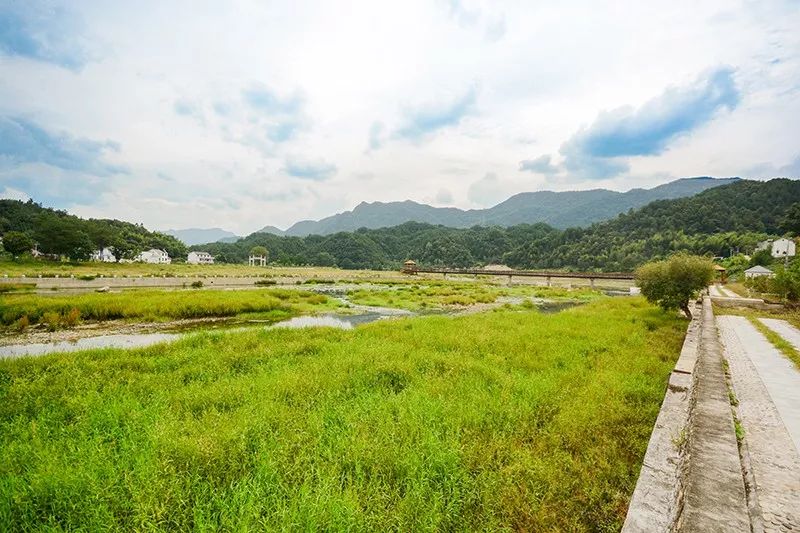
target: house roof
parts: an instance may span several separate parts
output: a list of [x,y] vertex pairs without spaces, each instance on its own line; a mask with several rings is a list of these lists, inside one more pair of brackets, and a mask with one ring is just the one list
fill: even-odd
[[762,273],[769,274],[773,273],[771,270],[765,267],[758,265],[755,266],[750,268],[744,271],[746,273]]

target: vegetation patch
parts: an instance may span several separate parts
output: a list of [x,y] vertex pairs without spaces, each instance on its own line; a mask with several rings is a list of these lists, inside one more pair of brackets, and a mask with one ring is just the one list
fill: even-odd
[[649,305],[641,298],[605,299],[553,315],[522,311],[505,311],[461,317],[425,317],[374,323],[351,330],[250,330],[233,333],[207,332],[167,345],[135,350],[103,350],[0,361],[0,516],[9,530],[53,529],[392,530],[616,531],[621,527],[668,377],[681,346],[686,321]]
[[36,283],[4,283],[0,285],[0,294],[6,293],[17,292],[22,292],[34,290],[36,287]]
[[337,301],[318,294],[305,291],[280,289],[264,290],[254,290],[236,291],[169,291],[147,290],[100,294],[94,293],[58,296],[27,294],[11,294],[0,297],[0,324],[10,326],[26,316],[29,324],[43,322],[48,328],[71,327],[77,323],[77,318],[71,318],[73,313],[83,320],[98,321],[117,319],[132,319],[144,321],[154,321],[214,317],[231,317],[244,314],[267,313],[284,318],[302,313],[335,308],[339,305]]
[[580,299],[585,300],[600,297],[600,293],[584,289],[573,290],[562,288],[553,288],[530,286],[504,287],[499,285],[480,283],[433,282],[429,283],[412,283],[394,284],[390,289],[359,289],[348,292],[348,300],[354,304],[371,306],[399,308],[414,311],[473,305],[484,303],[495,303],[499,297],[562,299]]

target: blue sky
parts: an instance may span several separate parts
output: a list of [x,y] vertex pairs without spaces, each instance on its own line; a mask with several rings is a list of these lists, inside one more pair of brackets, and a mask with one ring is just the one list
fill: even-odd
[[155,228],[220,227],[245,234],[269,224],[284,228],[300,219],[323,217],[367,201],[413,200],[442,206],[485,207],[521,191],[648,187],[685,176],[800,177],[800,71],[800,6],[797,2],[677,1],[666,3],[572,1],[548,2],[447,0],[296,2],[242,0],[214,3],[0,0],[0,196],[35,200],[85,216],[122,218]]

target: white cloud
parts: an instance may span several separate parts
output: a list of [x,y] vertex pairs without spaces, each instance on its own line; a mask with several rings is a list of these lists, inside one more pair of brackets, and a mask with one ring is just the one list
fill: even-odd
[[[13,10],[14,20],[36,21],[36,33],[26,49],[9,35],[0,35],[0,117],[23,117],[75,146],[82,142],[110,143],[96,160],[95,175],[114,167],[128,171],[106,180],[100,175],[81,176],[97,194],[69,194],[68,177],[51,169],[47,175],[31,176],[20,157],[3,156],[0,190],[45,198],[84,215],[125,218],[155,227],[219,226],[243,234],[269,224],[285,227],[300,219],[321,217],[366,201],[411,199],[465,207],[490,204],[518,191],[542,189],[651,186],[667,178],[694,175],[743,175],[758,166],[764,171],[793,171],[800,124],[785,117],[800,116],[800,10],[790,2],[677,1],[657,7],[630,0],[600,6],[587,0],[552,3],[489,2],[485,0],[410,0],[401,6],[363,0],[348,3],[236,0],[232,3],[194,5],[191,11],[177,4],[146,0],[135,3],[61,3],[53,13],[69,13],[69,25]],[[680,136],[670,136],[647,155],[625,155],[621,174],[598,181],[552,172],[562,161],[536,159],[542,154],[557,154],[565,141],[592,125],[603,110],[639,109],[672,87],[684,87],[721,64],[734,68],[740,103]],[[305,162],[306,180],[288,174],[290,162]],[[58,183],[55,196],[47,183]]]

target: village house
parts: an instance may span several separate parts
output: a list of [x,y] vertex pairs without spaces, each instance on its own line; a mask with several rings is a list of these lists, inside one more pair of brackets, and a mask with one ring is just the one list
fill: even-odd
[[768,277],[774,277],[774,273],[769,269],[759,265],[757,265],[744,271],[745,278]]
[[193,251],[188,254],[187,259],[187,264],[214,264],[214,258],[207,252],[197,251]]
[[172,262],[168,254],[163,250],[155,249],[151,249],[142,252],[136,257],[136,261],[141,262],[153,264],[168,264]]
[[772,256],[776,258],[792,257],[795,256],[796,250],[796,246],[793,240],[785,238],[775,240],[772,244],[771,251]]
[[104,262],[109,262],[111,263],[116,262],[116,257],[108,247],[98,250],[91,254],[91,261]]
[[766,240],[761,242],[757,245],[755,250],[756,252],[766,250],[770,250],[772,257],[777,258],[793,257],[796,253],[796,245],[793,240],[784,238],[773,240]]

